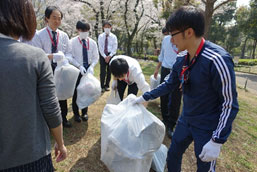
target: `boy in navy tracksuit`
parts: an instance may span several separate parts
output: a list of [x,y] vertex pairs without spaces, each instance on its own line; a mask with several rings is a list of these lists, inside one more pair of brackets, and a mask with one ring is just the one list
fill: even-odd
[[190,6],[186,6],[179,9],[171,15],[166,24],[166,28],[170,31],[172,43],[177,47],[179,51],[187,50],[188,54],[182,57],[178,57],[176,63],[174,64],[172,72],[167,80],[154,90],[144,93],[141,97],[137,97],[132,101],[139,103],[153,99],[166,94],[178,86],[183,90],[183,110],[174,133],[171,145],[168,152],[167,163],[169,172],[177,172],[181,170],[182,155],[191,143],[194,141],[194,147],[197,163],[198,172],[215,171],[215,164],[220,152],[221,145],[225,143],[231,131],[232,123],[239,109],[237,100],[237,96],[232,57],[221,47],[208,41],[205,41],[203,37],[204,31],[204,17],[202,12],[197,8]]

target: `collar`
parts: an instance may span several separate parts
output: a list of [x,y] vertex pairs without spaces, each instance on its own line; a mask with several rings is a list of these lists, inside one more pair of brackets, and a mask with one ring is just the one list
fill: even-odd
[[15,39],[10,36],[5,35],[1,33],[0,34],[0,38],[3,38],[15,40]]
[[[47,27],[47,28],[50,32],[51,34],[53,30],[48,26]],[[58,30],[59,32],[58,27],[55,32],[58,32]]]

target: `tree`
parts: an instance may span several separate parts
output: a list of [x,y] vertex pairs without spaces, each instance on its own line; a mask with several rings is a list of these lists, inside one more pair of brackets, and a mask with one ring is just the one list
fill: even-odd
[[223,6],[230,2],[236,2],[236,0],[222,0],[224,1],[220,0],[200,0],[204,3],[205,7],[204,13],[205,17],[205,37],[208,38],[208,34],[212,19],[212,17],[215,11],[216,11]]
[[250,29],[249,34],[250,38],[253,39],[254,42],[252,52],[252,56],[253,60],[255,57],[255,53],[257,42],[257,20],[256,22],[257,16],[257,0],[251,0],[250,5],[250,9],[249,24],[249,28],[250,26],[249,31]]

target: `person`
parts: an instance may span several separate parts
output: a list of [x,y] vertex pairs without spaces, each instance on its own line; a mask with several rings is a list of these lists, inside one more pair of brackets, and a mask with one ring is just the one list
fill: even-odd
[[173,66],[172,72],[167,80],[152,91],[144,93],[141,97],[134,97],[134,103],[139,103],[153,99],[163,95],[173,90],[179,86],[183,91],[183,110],[177,124],[167,156],[167,164],[169,172],[174,172],[181,171],[181,165],[183,153],[194,140],[194,149],[197,160],[197,171],[215,171],[215,165],[222,146],[226,141],[231,132],[232,123],[236,116],[239,109],[237,97],[234,68],[233,62],[230,54],[221,47],[211,42],[207,41],[203,38],[205,22],[203,12],[198,8],[191,6],[183,6],[174,12],[169,18],[166,24],[166,28],[170,31],[172,43],[177,47],[179,52],[184,50],[188,51],[187,55],[182,57],[178,57],[176,62]]
[[117,89],[119,94],[120,100],[123,100],[124,93],[127,86],[128,86],[128,95],[131,94],[137,95],[139,89],[144,93],[150,90],[150,86],[149,85],[145,80],[145,78],[142,72],[140,65],[137,60],[134,59],[128,56],[122,55],[116,55],[118,56],[114,56],[110,62],[110,70],[114,77],[112,84],[112,88],[113,90]]
[[30,40],[22,39],[24,38],[20,37],[19,41],[30,45],[35,46],[35,42],[39,41],[37,40],[38,38],[38,31],[37,29],[32,39]]
[[[63,18],[63,14],[59,8],[55,6],[48,6],[45,11],[45,20],[47,24],[47,26],[39,31],[38,34],[38,39],[34,42],[35,46],[40,48],[44,50],[48,57],[51,62],[53,73],[57,65],[57,63],[56,62],[61,60],[64,58],[64,54],[67,55],[69,51],[69,40],[68,35],[64,32],[58,29],[61,24],[62,18]],[[64,127],[69,128],[71,127],[71,123],[68,121],[66,117],[68,112],[67,104],[67,100],[60,100],[59,102],[61,109],[63,124]]]
[[104,32],[98,36],[98,43],[100,55],[100,80],[102,91],[102,92],[109,91],[109,86],[111,78],[111,73],[109,69],[109,63],[111,59],[116,53],[118,45],[117,38],[113,33],[111,33],[112,26],[110,22],[108,21],[104,21],[103,24],[103,28]]
[[18,0],[14,1],[6,0],[1,0],[0,3],[0,68],[0,80],[1,84],[0,91],[0,107],[1,111],[0,120],[0,171],[9,172],[23,171],[30,172],[54,172],[51,156],[51,148],[50,131],[55,141],[55,149],[56,161],[59,162],[65,159],[67,155],[67,151],[64,145],[62,129],[62,119],[56,95],[50,63],[44,52],[40,49],[18,41],[21,35],[24,39],[31,40],[35,32],[36,26],[36,18],[31,1],[25,0]]
[[[167,133],[170,138],[172,138],[173,132],[173,130],[176,124],[177,120],[179,116],[180,107],[181,103],[181,99],[182,93],[178,87],[172,92],[167,94],[160,97],[161,112],[162,116],[164,125],[165,123]],[[169,34],[168,30],[164,27],[162,30],[162,32],[165,36],[162,42],[161,51],[161,52],[158,58],[159,62],[156,67],[155,69],[154,76],[156,80],[159,72],[160,66],[161,68],[161,76],[160,83],[162,83],[163,82],[165,77],[172,71],[172,68],[176,60],[177,56],[177,50],[175,46],[171,43],[171,36],[167,34]]]
[[77,122],[81,122],[81,117],[83,121],[87,121],[88,119],[88,107],[82,109],[82,114],[80,118],[78,107],[76,103],[77,97],[77,93],[76,89],[79,84],[82,77],[84,75],[88,72],[92,74],[93,74],[95,65],[98,63],[99,56],[98,49],[97,45],[95,41],[89,37],[90,25],[86,21],[82,20],[77,22],[76,27],[77,30],[79,34],[80,35],[75,37],[70,40],[70,44],[71,50],[70,55],[67,56],[69,62],[79,69],[80,69],[80,73],[77,80],[75,89],[74,94],[72,100],[72,107],[74,115],[74,120]]

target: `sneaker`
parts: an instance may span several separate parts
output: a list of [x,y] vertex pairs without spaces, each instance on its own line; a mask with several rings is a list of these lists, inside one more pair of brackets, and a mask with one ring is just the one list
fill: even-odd
[[74,121],[75,121],[79,123],[81,122],[81,117],[78,115],[74,115]]
[[63,127],[67,128],[71,128],[72,126],[70,122],[68,121],[63,121]]
[[167,134],[170,139],[172,139],[174,132],[173,131],[169,126],[167,129]]
[[105,87],[105,91],[110,91],[109,87]]
[[87,114],[83,114],[81,117],[82,120],[84,121],[88,121],[88,115]]

